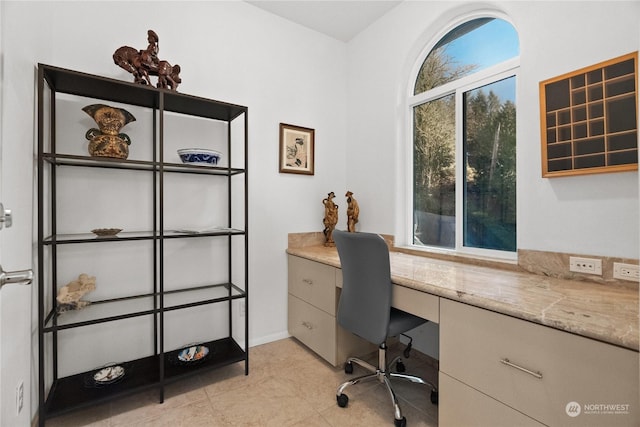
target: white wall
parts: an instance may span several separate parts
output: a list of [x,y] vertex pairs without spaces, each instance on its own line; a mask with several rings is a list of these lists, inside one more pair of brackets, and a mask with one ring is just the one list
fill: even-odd
[[407,120],[406,97],[413,82],[412,70],[420,64],[427,52],[422,51],[431,40],[457,20],[479,10],[502,14],[513,23],[520,37],[521,64],[517,90],[518,158],[518,248],[523,249],[638,258],[638,173],[632,172],[547,179],[541,178],[539,102],[538,83],[542,80],[638,50],[640,14],[640,2],[431,2],[409,1],[399,5],[348,44],[349,99],[348,116],[347,185],[357,196],[361,207],[360,224],[362,229],[403,235],[405,177],[407,166],[402,157],[409,139],[404,126]]
[[[245,105],[249,107],[250,229],[252,339],[260,342],[273,334],[282,335],[286,330],[286,261],[284,253],[289,231],[313,231],[321,229],[323,212],[321,201],[328,191],[342,192],[345,171],[346,97],[345,59],[346,49],[344,44],[271,15],[243,2],[160,2],[156,3],[134,2],[123,4],[108,2],[47,2],[43,3],[15,3],[6,9],[9,35],[35,16],[50,16],[51,28],[35,37],[50,48],[49,57],[33,56],[32,65],[38,62],[130,81],[130,75],[114,65],[110,55],[121,45],[145,48],[147,29],[154,29],[160,38],[160,57],[182,66],[180,92]],[[313,177],[278,174],[278,122],[284,122],[314,128],[316,132],[316,171]],[[7,63],[12,55],[25,48],[15,44],[7,53]],[[32,80],[33,74],[26,73],[22,78]]]
[[[182,66],[180,92],[249,106],[250,266],[250,345],[287,336],[287,294],[286,259],[287,233],[294,231],[318,231],[322,229],[323,208],[321,201],[329,191],[344,194],[346,129],[346,45],[340,42],[277,17],[241,1],[217,2],[17,2],[3,2],[3,27],[5,75],[3,85],[10,84],[16,94],[3,94],[4,120],[2,133],[5,146],[11,145],[28,164],[23,173],[33,175],[34,131],[34,97],[35,67],[38,62],[129,81],[132,77],[113,63],[111,55],[122,44],[145,49],[147,29],[154,29],[160,38],[160,58]],[[308,176],[278,173],[278,126],[280,122],[314,128],[316,132],[315,176]],[[37,403],[37,391],[32,390],[32,409]],[[33,366],[37,366],[37,348],[34,344]],[[28,195],[32,182],[28,178],[25,191]],[[15,138],[25,133],[27,138]]]

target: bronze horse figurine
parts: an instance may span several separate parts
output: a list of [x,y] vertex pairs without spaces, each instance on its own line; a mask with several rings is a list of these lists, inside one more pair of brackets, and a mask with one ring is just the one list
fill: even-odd
[[181,78],[179,76],[181,69],[177,64],[173,66],[167,61],[161,60],[158,64],[158,68],[157,72],[158,80],[157,87],[162,88],[167,88],[174,91],[176,90],[178,85],[182,82]]
[[149,75],[153,75],[158,77],[157,87],[173,90],[175,91],[181,82],[179,75],[181,70],[179,65],[172,66],[169,62],[157,58],[158,46],[157,48],[158,37],[153,30],[148,30],[149,47],[145,50],[140,50],[127,46],[123,46],[119,48],[114,52],[113,57],[114,63],[133,75],[135,83],[152,85]]

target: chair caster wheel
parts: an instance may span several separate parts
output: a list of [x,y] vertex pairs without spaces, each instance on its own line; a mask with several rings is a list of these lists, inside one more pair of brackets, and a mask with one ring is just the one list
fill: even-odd
[[406,427],[406,419],[404,416],[402,419],[398,420],[399,419],[394,419],[394,425],[397,427]]
[[406,370],[406,368],[404,364],[401,360],[398,360],[396,363],[396,371],[400,373],[405,372]]
[[338,406],[343,408],[347,406],[348,404],[348,400],[349,400],[348,396],[344,394],[339,394],[341,395],[336,396]]
[[432,404],[437,405],[438,403],[438,391],[436,390],[432,390],[430,395],[430,399]]
[[347,362],[346,364],[345,362],[344,372],[347,374],[352,374],[353,372],[353,365],[351,362]]

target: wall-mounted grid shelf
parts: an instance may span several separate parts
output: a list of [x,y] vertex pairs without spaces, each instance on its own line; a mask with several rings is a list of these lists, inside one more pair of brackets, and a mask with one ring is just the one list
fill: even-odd
[[540,87],[542,150],[542,168],[544,177],[549,177],[581,174],[637,170],[638,157],[637,94],[637,52],[541,82]]

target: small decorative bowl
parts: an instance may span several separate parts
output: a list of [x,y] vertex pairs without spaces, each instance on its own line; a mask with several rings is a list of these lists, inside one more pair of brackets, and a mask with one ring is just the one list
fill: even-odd
[[118,233],[122,231],[122,229],[118,228],[102,228],[98,229],[94,229],[90,231],[95,234],[99,237],[108,237],[117,235]]
[[181,149],[177,150],[179,156],[180,156],[182,163],[197,164],[211,165],[213,166],[217,165],[221,157],[221,153],[217,151],[213,150],[193,148],[189,148],[187,149]]

